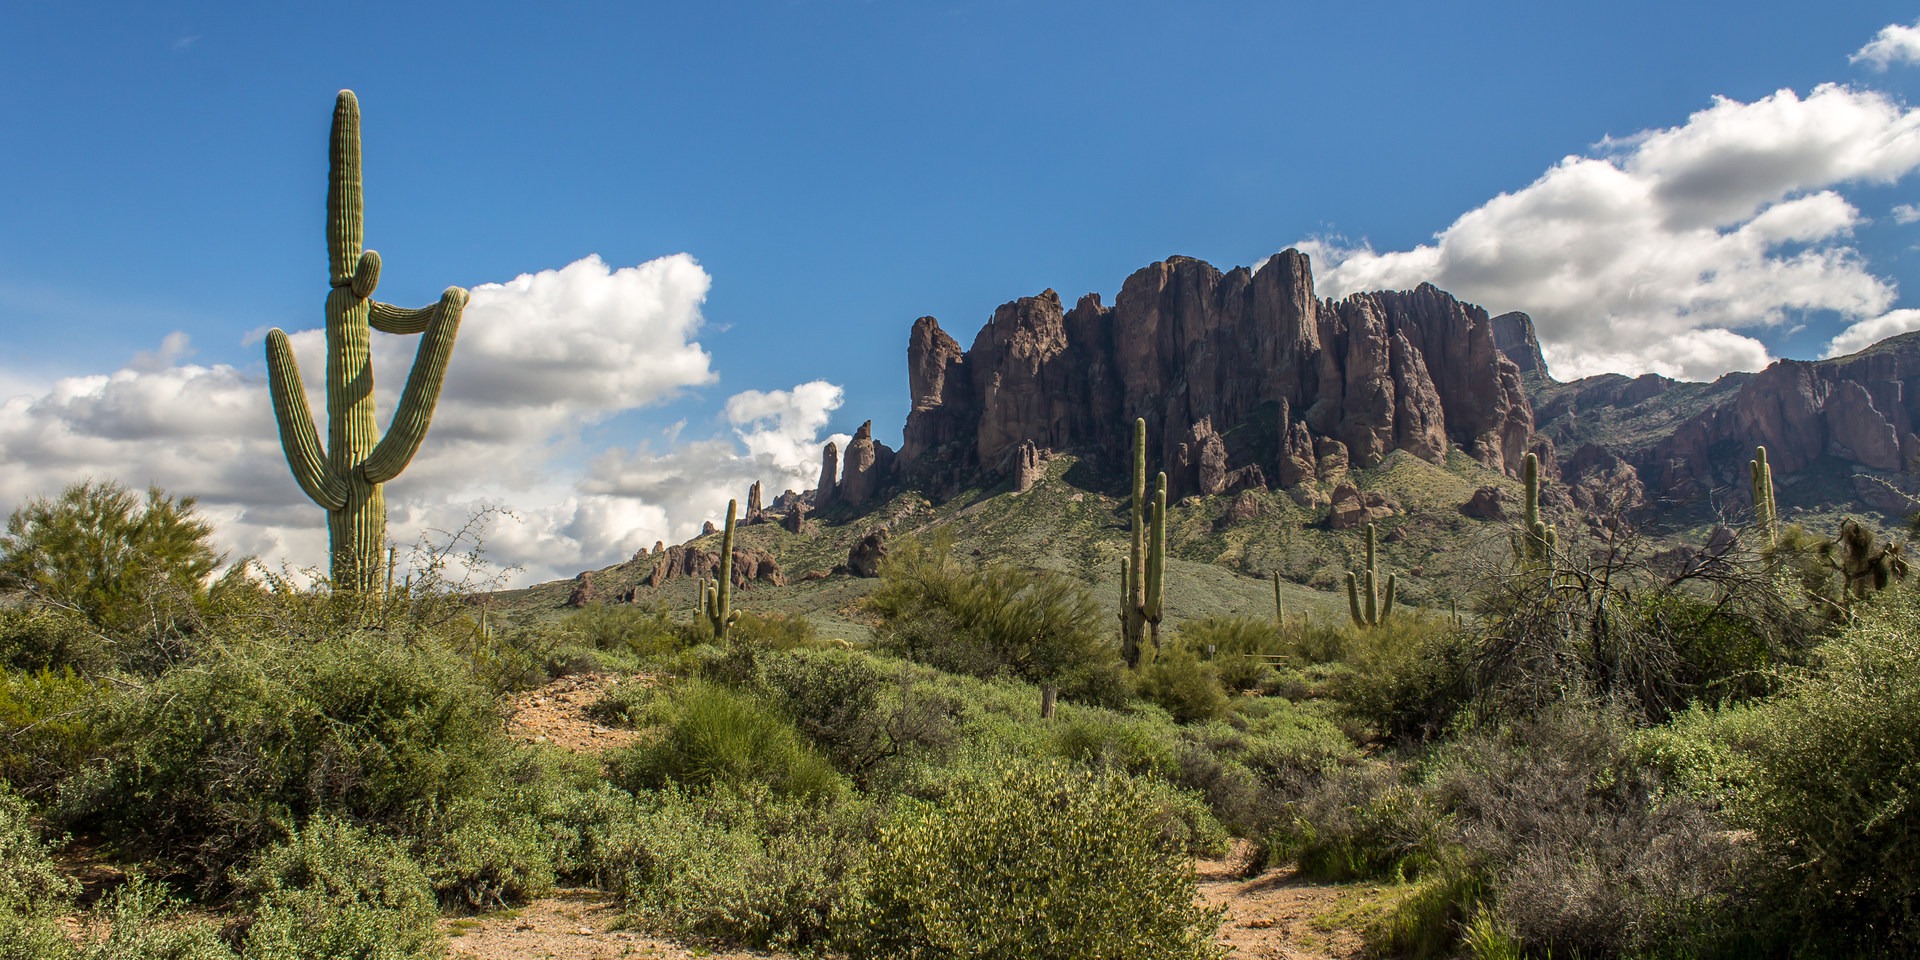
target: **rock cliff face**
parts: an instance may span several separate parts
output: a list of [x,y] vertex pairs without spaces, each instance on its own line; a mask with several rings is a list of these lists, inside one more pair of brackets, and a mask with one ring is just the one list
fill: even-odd
[[1650,491],[1673,497],[1691,498],[1718,487],[1740,488],[1735,474],[1756,444],[1766,444],[1777,477],[1791,476],[1826,460],[1887,474],[1910,473],[1920,452],[1920,335],[1909,334],[1887,340],[1855,355],[1817,362],[1782,360],[1742,381],[1726,398],[1683,422],[1661,441],[1632,457]]
[[[1111,308],[1089,294],[1069,310],[1052,290],[1000,306],[966,351],[931,318],[917,320],[909,340],[910,411],[897,464],[903,480],[938,494],[968,476],[1004,477],[1019,469],[1021,444],[1117,461],[1135,417],[1149,421],[1149,460],[1166,466],[1178,493],[1219,493],[1251,466],[1289,486],[1311,478],[1316,440],[1338,440],[1355,466],[1369,466],[1396,449],[1439,463],[1455,445],[1495,470],[1515,471],[1534,426],[1518,368],[1502,349],[1487,313],[1426,284],[1414,291],[1360,294],[1337,301],[1316,298],[1307,255],[1289,249],[1254,270],[1238,268],[1224,273],[1201,261],[1177,257],[1142,268],[1126,280]],[[1223,436],[1264,413],[1267,442],[1233,446]]]

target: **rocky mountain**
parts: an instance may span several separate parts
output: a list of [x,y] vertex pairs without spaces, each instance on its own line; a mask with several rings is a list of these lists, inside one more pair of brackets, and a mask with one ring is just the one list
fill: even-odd
[[[872,440],[869,421],[841,456],[829,445],[813,507],[876,503],[885,489],[911,487],[937,498],[1008,479],[1027,490],[1052,454],[1071,453],[1098,474],[1123,474],[1134,418],[1148,421],[1149,462],[1166,468],[1175,496],[1280,487],[1320,506],[1339,498],[1346,471],[1374,466],[1396,450],[1438,464],[1456,449],[1494,473],[1515,476],[1525,452],[1539,452],[1563,502],[1589,509],[1603,500],[1648,514],[1707,503],[1720,507],[1743,504],[1745,464],[1757,443],[1770,447],[1776,476],[1791,488],[1795,474],[1843,475],[1843,499],[1904,515],[1907,469],[1920,450],[1920,335],[1895,338],[1854,356],[1818,362],[1782,361],[1757,374],[1733,374],[1709,384],[1609,375],[1562,383],[1551,379],[1530,317],[1518,312],[1494,316],[1428,284],[1411,291],[1358,293],[1338,300],[1317,297],[1308,256],[1290,249],[1253,268],[1218,269],[1200,260],[1173,256],[1128,276],[1111,306],[1089,293],[1069,308],[1052,289],[1001,305],[965,348],[931,316],[912,324],[907,352],[911,404],[898,453]],[[1801,501],[1834,501],[1834,484],[1801,484]]]

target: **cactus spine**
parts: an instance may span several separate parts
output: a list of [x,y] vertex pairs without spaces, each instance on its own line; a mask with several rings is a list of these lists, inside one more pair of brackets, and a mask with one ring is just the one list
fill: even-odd
[[[285,455],[300,489],[327,511],[330,540],[330,573],[334,590],[369,594],[380,588],[381,555],[386,545],[385,483],[403,471],[418,449],[430,424],[468,294],[461,287],[447,287],[437,304],[413,311],[370,300],[382,266],[376,251],[362,249],[363,222],[358,104],[351,90],[337,96],[331,133],[327,234],[330,264],[330,290],[325,303],[328,439],[322,448],[287,334],[275,327],[265,338],[269,387]],[[387,433],[377,438],[369,328],[391,334],[424,335]]]
[[1540,518],[1539,501],[1540,482],[1539,475],[1539,462],[1536,454],[1528,453],[1524,460],[1523,478],[1524,490],[1524,505],[1521,536],[1522,544],[1521,553],[1524,560],[1541,563],[1547,559],[1557,541],[1557,531]]
[[1363,571],[1347,573],[1346,582],[1352,620],[1357,627],[1372,628],[1386,622],[1392,613],[1396,587],[1396,576],[1391,574],[1386,577],[1383,593],[1378,590],[1376,559],[1376,526],[1370,522],[1366,529],[1366,565]]
[[1771,469],[1765,446],[1756,446],[1755,458],[1749,463],[1751,476],[1755,521],[1768,548],[1777,545],[1777,527],[1778,517]]
[[724,642],[729,629],[739,619],[739,612],[731,608],[731,583],[733,563],[733,549],[737,501],[730,500],[727,510],[718,576],[711,580],[703,580],[701,586],[701,611],[711,627],[716,642]]
[[1149,512],[1146,500],[1146,421],[1136,419],[1131,492],[1131,535],[1130,556],[1122,560],[1122,654],[1129,669],[1139,667],[1143,640],[1149,636],[1155,648],[1159,646],[1158,629],[1161,622],[1165,564],[1165,520],[1167,479],[1164,472],[1158,474],[1155,495]]

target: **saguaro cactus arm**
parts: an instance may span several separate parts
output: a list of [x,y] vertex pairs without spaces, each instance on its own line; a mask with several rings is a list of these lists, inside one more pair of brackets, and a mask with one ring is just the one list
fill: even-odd
[[346,498],[345,484],[327,470],[325,453],[312,417],[297,363],[286,334],[277,328],[267,334],[266,346],[269,388],[284,452],[297,483],[308,496],[326,509],[337,510],[344,506]]
[[401,473],[417,451],[428,429],[439,396],[467,297],[465,290],[455,287],[445,291],[429,319],[412,368],[388,430],[365,461],[364,470],[370,482],[383,483]]

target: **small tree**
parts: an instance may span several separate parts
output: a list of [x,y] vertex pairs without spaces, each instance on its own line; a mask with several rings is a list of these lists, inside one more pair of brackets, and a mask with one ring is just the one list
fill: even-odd
[[0,584],[23,591],[32,602],[67,612],[89,623],[110,646],[132,644],[117,655],[123,665],[138,666],[144,656],[170,654],[169,645],[195,616],[194,601],[204,595],[208,578],[223,559],[208,543],[213,528],[194,515],[194,498],[175,498],[152,486],[144,501],[117,483],[87,480],[68,487],[57,499],[35,498],[12,513],[0,538]]

